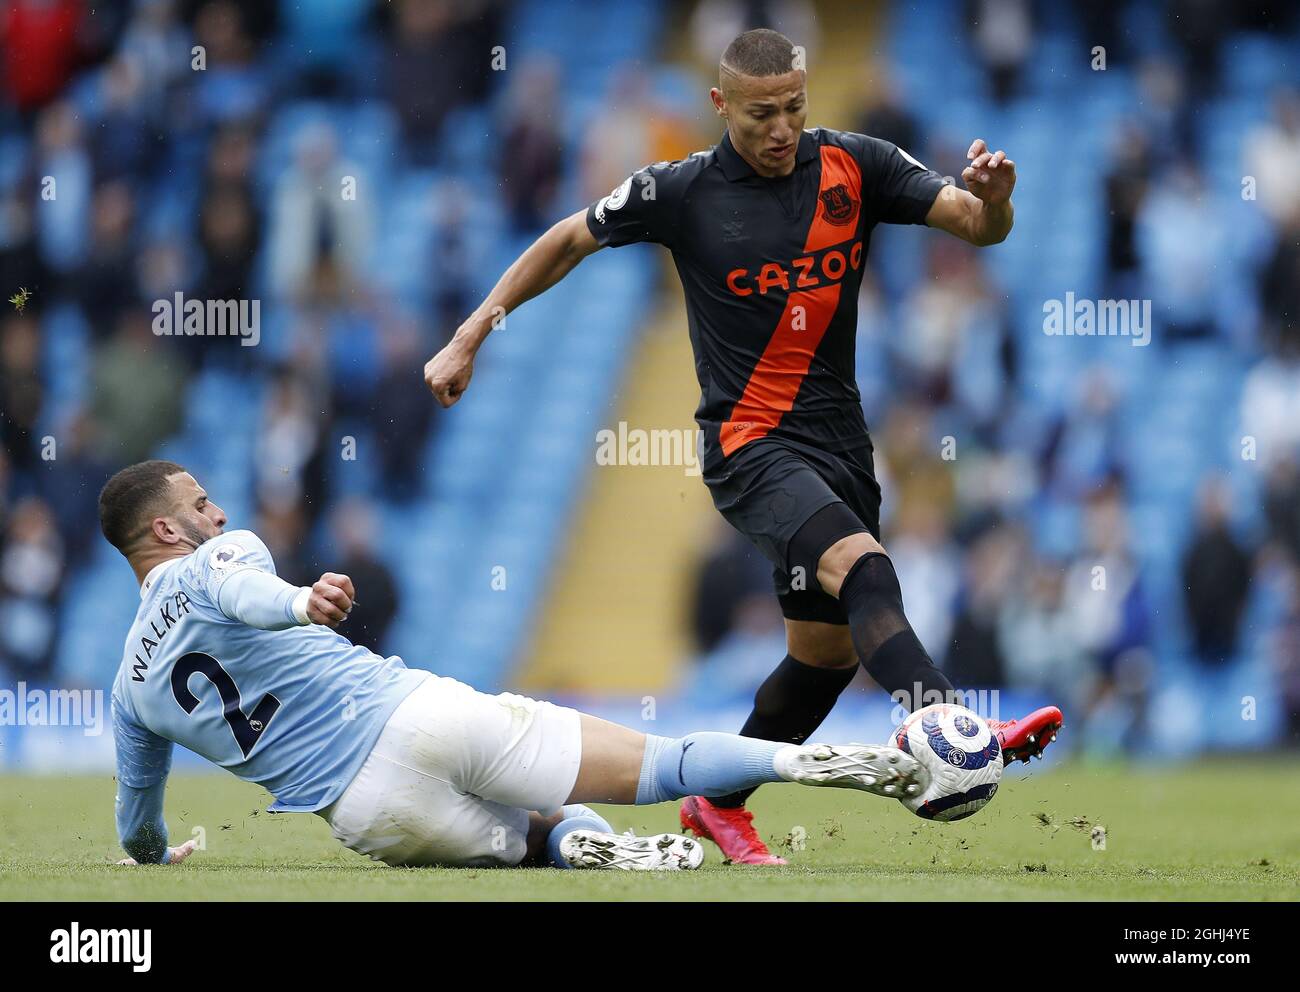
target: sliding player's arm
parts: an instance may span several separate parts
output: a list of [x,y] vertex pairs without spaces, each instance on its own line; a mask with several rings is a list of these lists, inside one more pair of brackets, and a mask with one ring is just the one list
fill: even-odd
[[347,617],[356,594],[349,576],[326,572],[311,586],[295,586],[277,577],[269,550],[252,531],[233,531],[213,541],[200,552],[203,557],[196,562],[197,576],[212,603],[227,618],[264,630],[281,630],[315,623],[336,629]]
[[135,866],[141,864],[178,864],[193,852],[197,842],[190,840],[175,848],[168,847],[168,829],[163,816],[163,800],[172,757],[172,743],[137,723],[123,700],[115,692],[112,710],[116,750],[117,780],[115,815],[119,841],[128,857],[117,864]]
[[529,247],[505,272],[485,299],[456,332],[452,339],[425,367],[425,381],[441,405],[448,408],[457,401],[468,386],[472,373],[475,354],[499,319],[560,281],[586,257],[601,248],[588,229],[584,211],[577,212],[555,224]]
[[280,630],[314,623],[336,628],[345,620],[351,609],[354,593],[352,582],[347,575],[325,572],[312,586],[295,587],[274,575],[252,568],[245,568],[230,576],[221,585],[215,600],[220,611],[229,618],[263,630]]
[[925,218],[927,226],[943,230],[972,244],[981,247],[999,243],[1006,238],[1013,226],[1014,212],[1011,199],[1016,180],[1015,163],[1006,157],[1005,151],[989,152],[983,139],[975,139],[967,153],[972,162],[961,172],[967,191],[948,184],[939,194]]

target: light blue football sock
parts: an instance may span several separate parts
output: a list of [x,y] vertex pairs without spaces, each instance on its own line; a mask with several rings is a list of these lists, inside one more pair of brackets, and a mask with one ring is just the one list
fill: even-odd
[[583,829],[614,833],[612,826],[596,812],[585,805],[577,804],[563,806],[561,811],[565,818],[553,828],[547,837],[547,848],[549,861],[552,866],[566,869],[571,868],[560,855],[560,841],[569,833],[575,830]]
[[779,751],[793,745],[713,732],[697,732],[674,740],[648,734],[636,799],[636,805],[652,804],[693,795],[716,797],[783,779],[774,769],[774,758]]

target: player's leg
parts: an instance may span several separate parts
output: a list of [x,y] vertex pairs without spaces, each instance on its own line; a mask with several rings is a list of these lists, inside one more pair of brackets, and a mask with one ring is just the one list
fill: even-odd
[[615,834],[607,821],[589,807],[565,801],[579,775],[583,751],[580,716],[576,711],[511,693],[488,695],[454,680],[434,676],[402,705],[389,722],[403,728],[393,741],[388,726],[380,743],[400,765],[398,789],[386,789],[376,805],[399,815],[388,817],[385,842],[402,853],[400,859],[381,858],[389,863],[467,865],[553,865],[557,867],[668,870],[699,867],[704,857],[699,843],[673,834],[642,838]]
[[486,801],[452,785],[450,770],[457,763],[452,740],[435,740],[428,732],[442,713],[442,680],[433,677],[412,693],[393,713],[362,766],[338,800],[319,813],[329,824],[334,837],[347,848],[391,866],[505,867],[519,864],[528,854],[529,812]]
[[[917,637],[904,612],[901,589],[893,564],[879,542],[865,530],[838,538],[823,550],[818,551],[818,542],[796,542],[796,552],[815,569],[819,588],[838,599],[847,618],[850,637],[863,668],[890,696],[914,711],[927,700],[951,699],[952,683],[936,666]],[[852,513],[841,503],[819,512],[824,515]],[[807,526],[814,529],[820,525],[815,516]]]
[[[744,736],[801,744],[818,728],[856,674],[858,662],[841,604],[816,586],[814,565],[791,569],[791,544],[809,518],[828,505],[844,505],[831,482],[835,477],[833,457],[809,448],[757,441],[734,456],[724,477],[707,480],[717,509],[774,564],[773,580],[786,624],[788,653],[756,691],[753,709],[739,732]],[[775,865],[786,863],[767,849],[744,806],[754,789],[744,789],[713,799],[690,797],[681,808],[682,826],[716,842],[733,863]],[[841,531],[822,535],[827,541],[865,529],[862,520],[840,521]],[[878,486],[871,495],[878,499]]]
[[843,501],[827,505],[807,518],[789,544],[789,567],[809,570],[816,578],[810,585],[822,596],[836,599],[840,622],[846,626],[856,654],[864,669],[890,696],[914,711],[928,700],[949,700],[953,687],[922,646],[905,615],[898,578],[880,540],[881,491],[874,472],[874,453],[870,444],[834,455],[816,455],[819,470]]
[[890,746],[844,745],[797,745],[713,732],[697,732],[676,738],[648,735],[585,714],[581,715],[582,764],[568,801],[645,805],[691,796],[717,796],[771,782],[790,782],[807,785],[850,788],[892,798],[913,794],[924,787],[923,769],[907,755]]
[[569,804],[549,817],[533,811],[529,819],[528,854],[521,863],[521,867],[552,867],[564,869],[598,868],[632,870],[668,870],[697,868],[703,863],[703,852],[697,843],[685,837],[669,834],[637,836],[630,833],[620,834],[596,811],[582,804]]
[[[521,863],[521,867],[543,866],[550,863],[548,845],[553,831],[570,816],[566,809],[550,815],[546,815],[530,810],[528,818],[528,829],[526,841],[527,852]],[[604,828],[608,828],[608,823],[599,817],[599,822]],[[579,809],[586,811],[586,807],[574,806],[575,815]],[[595,817],[599,815],[590,811]]]
[[[794,743],[806,741],[823,721],[858,671],[858,661],[846,626],[817,620],[796,620],[786,617],[787,655],[757,689],[752,710],[740,731],[742,736]],[[755,788],[745,788],[717,798],[689,797],[682,804],[681,819],[683,827],[718,844],[732,863],[759,865],[782,865],[788,862],[771,852],[758,833],[745,806]],[[787,598],[781,600],[785,611]],[[839,608],[833,599],[829,605]]]
[[[405,729],[393,746],[404,764],[446,784],[457,795],[470,798],[500,821],[495,832],[509,854],[501,863],[519,864],[527,854],[528,809],[552,816],[566,805],[591,802],[650,804],[694,794],[716,795],[773,781],[851,788],[897,799],[925,788],[924,771],[916,760],[893,747],[789,745],[714,733],[697,733],[674,739],[646,735],[554,704],[509,693],[488,696],[453,680],[434,677],[396,711]],[[667,847],[628,842],[610,832],[574,855],[584,867],[695,867],[702,856],[698,844],[673,835],[650,839]],[[475,824],[469,831],[443,822],[440,831],[453,835],[455,843],[482,855],[483,830]]]
[[440,739],[465,742],[446,751],[447,778],[457,790],[506,806],[552,813],[569,804],[600,802],[630,805],[652,804],[689,795],[714,796],[768,782],[785,781],[808,785],[843,787],[895,798],[918,791],[920,767],[916,761],[894,747],[801,745],[765,741],[720,733],[696,732],[677,739],[648,735],[568,708],[507,693],[491,697],[454,682],[454,707],[435,728]]
[[[393,866],[505,867],[519,865],[593,866],[575,863],[574,845],[613,833],[609,823],[588,807],[569,804],[547,815],[497,801],[483,792],[513,799],[474,781],[472,789],[464,787],[472,778],[501,770],[501,753],[509,751],[512,732],[534,726],[535,703],[511,696],[493,698],[453,680],[432,677],[406,698],[391,717],[363,765],[338,801],[320,812],[339,841],[352,850]],[[578,754],[576,713],[571,720],[560,719],[558,735],[550,725],[552,748],[559,758],[559,789],[569,789],[564,769],[566,725],[574,727],[573,755]],[[674,862],[655,850],[655,857],[642,857],[632,864],[625,857],[615,867],[697,867],[703,851]],[[537,759],[527,748],[509,755],[522,768]],[[542,782],[556,782],[554,767]],[[538,735],[524,734],[534,744]]]
[[448,778],[459,790],[508,806],[550,813],[570,803],[648,804],[689,795],[716,796],[768,782],[786,781],[846,787],[897,797],[911,786],[915,762],[894,748],[839,749],[804,746],[705,732],[672,739],[649,735],[570,709],[508,693],[490,697],[447,679],[452,700],[436,730],[440,739],[462,741],[452,752]]
[[599,814],[583,804],[568,804],[552,818],[533,813],[536,835],[541,846],[535,863],[563,869],[603,869],[652,871],[697,869],[703,864],[703,846],[690,838],[675,834],[637,836],[630,831],[620,834]]
[[[869,532],[844,535],[819,553],[817,542],[792,541],[793,552],[809,562],[816,561],[817,583],[825,593],[835,596],[844,609],[852,641],[864,670],[896,701],[913,711],[932,702],[955,701],[955,689],[945,674],[936,667],[904,614],[901,589],[893,564],[878,540]],[[1004,761],[1027,761],[1040,755],[1063,725],[1060,709],[1050,705],[1014,721],[989,720],[1001,743]],[[840,505],[831,505],[817,516],[841,513]],[[819,526],[816,515],[807,526],[809,530]]]
[[[826,593],[835,596],[844,609],[852,641],[864,670],[895,700],[913,711],[932,702],[955,701],[955,689],[944,673],[936,667],[904,614],[901,589],[893,564],[878,540],[868,532],[844,535],[819,552],[819,541],[805,542],[796,537],[792,553],[809,562],[815,561],[818,586]],[[1000,741],[1005,762],[1038,758],[1062,726],[1061,710],[1050,705],[1014,721],[989,720]],[[838,503],[821,510],[818,516],[844,514]],[[811,530],[820,526],[816,515],[806,527]],[[836,529],[834,523],[822,526],[823,531]]]
[[571,802],[557,813],[547,816],[537,813],[528,814],[528,853],[519,867],[586,868],[619,868],[626,871],[666,871],[698,868],[705,860],[703,849],[694,840],[671,833],[642,837],[627,833],[616,833],[609,821],[590,807]]
[[[773,579],[787,629],[787,654],[756,692],[753,710],[739,732],[744,736],[801,744],[816,730],[856,673],[858,659],[846,629],[843,609],[835,599],[815,586],[815,556],[811,564],[793,553],[795,541],[828,545],[846,534],[867,530],[865,523],[850,512],[827,515],[826,508],[845,505],[834,487],[836,462],[832,456],[807,448],[759,440],[733,456],[726,477],[707,480],[718,511],[774,564]],[[749,793],[742,791],[717,799],[715,805],[726,808],[742,807]],[[805,525],[811,517],[828,522],[832,529],[819,527],[812,534]]]
[[635,804],[645,748],[646,734],[587,714],[580,714],[582,749],[580,767],[567,801],[578,803],[596,802],[629,805]]
[[[891,561],[880,541],[880,488],[875,479],[873,449],[870,445],[839,454],[824,466],[845,506],[865,525],[865,533],[845,530],[842,522],[810,520],[791,543],[792,555],[816,570],[818,593],[836,597],[863,667],[893,698],[913,711],[933,701],[954,701],[954,690],[946,675],[934,665],[904,615],[900,584]],[[1001,743],[1004,762],[1037,758],[1061,727],[1061,712],[1049,705],[1015,721],[989,720]],[[843,516],[841,511],[828,506],[820,516]]]
[[[822,723],[857,672],[858,659],[847,627],[818,620],[796,620],[786,616],[785,621],[788,654],[757,689],[752,711],[739,732],[742,736],[792,743],[803,743]],[[744,805],[753,790],[741,790],[711,801],[715,807],[736,808]]]

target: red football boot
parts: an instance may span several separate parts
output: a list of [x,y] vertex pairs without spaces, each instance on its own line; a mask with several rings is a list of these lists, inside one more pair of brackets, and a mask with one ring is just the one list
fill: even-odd
[[680,811],[680,821],[683,828],[717,844],[728,861],[739,864],[764,865],[787,865],[786,860],[771,853],[754,828],[751,813],[743,807],[735,808],[716,807],[704,797],[692,796],[683,801]]
[[1047,706],[1034,711],[1025,717],[1008,721],[987,720],[991,729],[997,734],[1002,750],[1004,765],[1016,761],[1028,762],[1032,756],[1041,760],[1042,752],[1056,737],[1063,724],[1062,712],[1056,706]]

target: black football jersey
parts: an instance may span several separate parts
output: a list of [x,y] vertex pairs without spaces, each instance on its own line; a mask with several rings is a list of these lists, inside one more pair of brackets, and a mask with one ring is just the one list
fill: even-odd
[[683,285],[701,400],[695,416],[705,437],[704,471],[714,470],[743,445],[763,436],[785,436],[830,450],[844,450],[866,439],[866,426],[854,373],[858,291],[871,232],[877,223],[923,223],[944,181],[890,142],[855,133],[816,128],[801,133],[792,175],[776,179],[762,178],[739,156],[725,133],[719,145],[676,162],[648,165],[588,208],[587,227],[603,247],[650,241],[669,247]]

